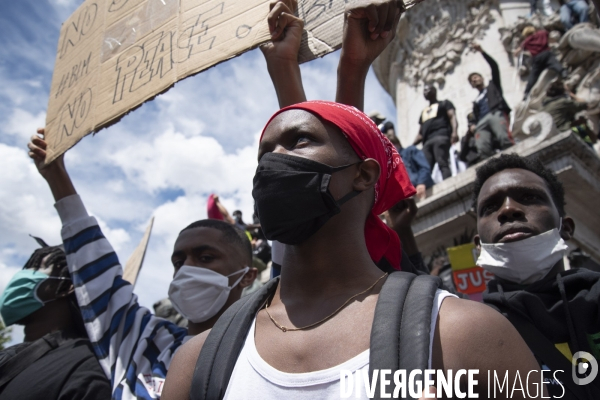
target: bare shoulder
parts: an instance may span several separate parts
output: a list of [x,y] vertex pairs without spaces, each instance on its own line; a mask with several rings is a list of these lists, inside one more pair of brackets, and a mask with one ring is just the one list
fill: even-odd
[[508,371],[509,376],[514,376],[518,372],[522,373],[540,368],[532,353],[515,328],[503,315],[487,305],[473,301],[455,298],[446,298],[442,304],[438,317],[434,339],[434,348],[433,352],[434,364],[443,369],[477,369],[483,372],[491,370]]
[[[519,377],[526,377],[532,371],[539,371],[540,367],[532,353],[517,331],[504,316],[489,306],[478,302],[449,297],[444,300],[440,309],[434,334],[432,361],[433,369],[450,370],[477,370],[478,380],[474,388],[476,393],[484,397],[493,383],[493,375],[507,376],[508,382],[516,382]],[[509,396],[508,390],[501,392],[497,398],[525,398],[525,392],[512,391]],[[542,384],[528,379],[526,383],[528,390],[535,394]],[[466,384],[466,380],[461,379],[461,386]]]
[[501,314],[492,308],[480,302],[462,299],[454,297],[448,297],[443,302],[439,312],[439,318],[440,328],[448,328],[446,334],[453,336],[458,336],[464,338],[465,333],[471,336],[475,334],[492,334],[497,333],[497,329],[512,327],[509,321]]
[[210,329],[194,337],[179,348],[175,354],[169,367],[161,397],[164,400],[185,400],[189,399],[189,395],[192,383],[193,374],[197,360],[210,331]]
[[441,343],[451,345],[461,349],[461,359],[464,361],[479,350],[490,352],[506,346],[508,342],[520,341],[521,337],[509,321],[501,314],[492,308],[481,303],[474,301],[448,297],[444,301],[440,310],[437,327],[439,331]]

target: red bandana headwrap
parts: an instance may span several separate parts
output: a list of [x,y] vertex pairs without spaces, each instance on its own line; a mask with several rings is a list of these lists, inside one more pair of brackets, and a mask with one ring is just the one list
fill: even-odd
[[264,130],[276,116],[285,111],[292,109],[297,109],[309,111],[321,119],[337,126],[343,133],[353,149],[362,160],[369,158],[375,159],[380,165],[381,173],[378,181],[375,186],[375,199],[373,207],[365,225],[365,237],[368,250],[373,261],[377,263],[384,257],[394,269],[400,269],[401,251],[399,238],[395,232],[380,220],[379,215],[400,201],[414,195],[416,191],[410,181],[400,156],[391,142],[383,135],[375,124],[369,117],[359,110],[353,107],[337,103],[325,101],[308,101],[284,108],[275,113],[266,125]]

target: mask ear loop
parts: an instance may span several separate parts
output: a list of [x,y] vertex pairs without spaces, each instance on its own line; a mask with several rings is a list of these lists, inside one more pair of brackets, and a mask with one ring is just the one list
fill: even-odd
[[344,196],[339,200],[337,201],[339,206],[343,205],[345,203],[358,195],[362,193],[362,191],[352,191]]
[[[60,277],[48,276],[47,278],[38,282],[35,287],[33,291],[33,295],[35,299],[39,302],[44,305],[48,303],[56,300],[61,297],[55,297],[52,299],[45,301],[41,300],[39,296],[38,297],[38,292],[39,288],[44,281],[45,283],[48,279],[65,280],[71,280],[71,278],[65,277]],[[56,292],[55,295],[56,296]]]
[[227,277],[243,272],[243,273],[230,288],[232,289],[238,285],[249,270],[249,268],[247,265],[245,268],[239,271],[233,273],[227,276]]
[[[362,191],[351,191],[351,192],[347,194],[337,201],[338,205],[340,206],[342,205],[353,198],[362,193]],[[360,161],[358,162],[338,167],[332,168],[332,173],[337,172],[352,166],[362,163],[364,161]],[[329,185],[329,181],[328,180],[327,185],[328,186]]]
[[562,222],[563,218],[561,217],[560,216],[559,223],[559,227],[558,229],[559,235],[562,229]]

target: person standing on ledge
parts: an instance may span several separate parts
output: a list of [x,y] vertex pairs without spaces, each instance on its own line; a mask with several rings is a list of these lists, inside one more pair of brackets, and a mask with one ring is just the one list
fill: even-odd
[[435,164],[438,164],[444,180],[452,176],[449,161],[450,156],[449,152],[451,144],[458,142],[458,135],[457,131],[458,125],[456,118],[454,105],[448,100],[437,101],[437,89],[431,84],[424,85],[424,97],[429,101],[430,105],[424,109],[419,120],[420,128],[419,132],[413,144],[416,145],[423,142],[423,151],[432,171]]
[[511,110],[503,96],[499,67],[495,60],[484,51],[478,43],[472,43],[472,48],[481,53],[490,66],[492,74],[492,79],[486,87],[482,74],[474,72],[469,75],[468,80],[471,86],[479,91],[479,95],[476,98],[473,104],[473,112],[475,116],[476,126],[475,140],[481,161],[495,154],[496,149],[503,150],[510,147],[513,144],[509,134],[509,114]]

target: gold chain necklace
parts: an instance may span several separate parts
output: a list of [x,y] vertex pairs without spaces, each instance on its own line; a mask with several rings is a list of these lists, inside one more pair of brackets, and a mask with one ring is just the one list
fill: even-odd
[[288,328],[279,324],[271,315],[268,311],[268,302],[265,306],[265,310],[267,314],[276,327],[283,332],[304,330],[318,325],[328,320],[334,316],[339,312],[351,301],[357,297],[372,290],[377,284],[377,283],[388,275],[386,272],[385,274],[376,280],[370,287],[363,291],[351,297],[343,304],[330,315],[312,324],[303,327],[297,328]]

